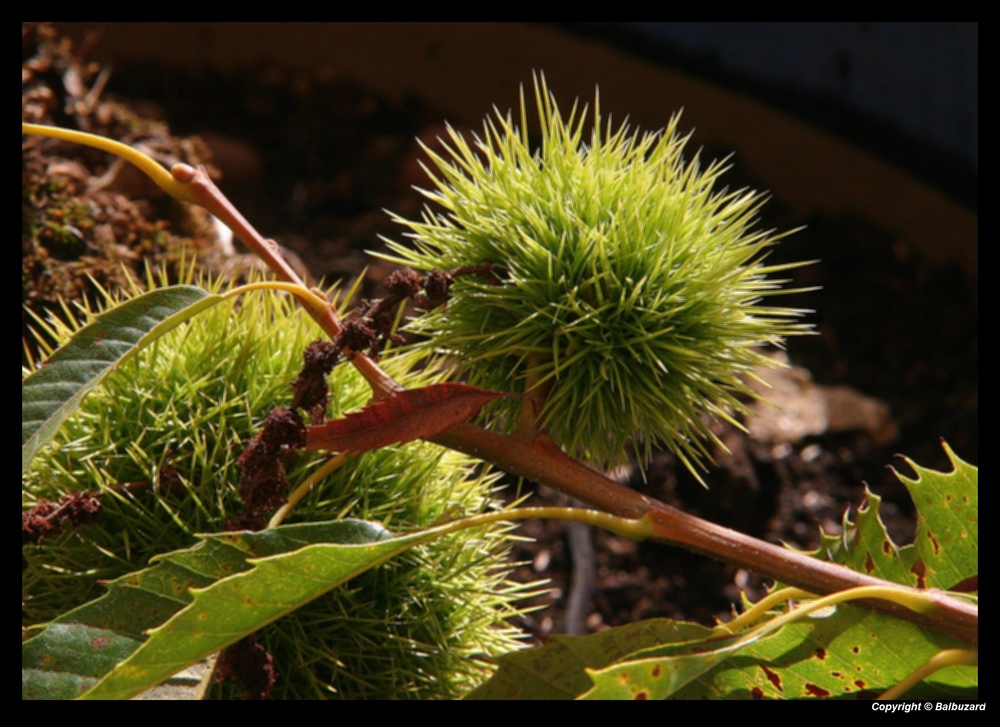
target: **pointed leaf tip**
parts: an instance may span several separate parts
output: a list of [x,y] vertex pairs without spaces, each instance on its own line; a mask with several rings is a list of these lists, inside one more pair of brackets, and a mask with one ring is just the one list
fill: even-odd
[[307,450],[320,449],[363,452],[394,444],[433,437],[460,423],[465,422],[491,401],[501,398],[523,397],[522,394],[501,392],[478,388],[460,383],[444,383],[400,392],[387,398],[370,404],[360,411],[307,429]]

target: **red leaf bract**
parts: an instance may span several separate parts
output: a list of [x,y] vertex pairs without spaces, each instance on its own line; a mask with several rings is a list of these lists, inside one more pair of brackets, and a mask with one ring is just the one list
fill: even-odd
[[307,429],[306,450],[325,449],[335,451],[368,451],[396,443],[404,443],[422,438],[427,439],[469,419],[488,403],[499,398],[520,397],[524,395],[482,389],[459,383],[444,383],[426,387],[398,392],[385,399],[371,403],[360,411]]

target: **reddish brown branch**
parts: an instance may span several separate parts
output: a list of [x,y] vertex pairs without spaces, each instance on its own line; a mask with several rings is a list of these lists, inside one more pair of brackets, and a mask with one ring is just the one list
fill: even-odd
[[[746,568],[766,577],[821,595],[861,586],[900,586],[751,537],[688,514],[613,481],[562,452],[551,439],[543,435],[530,442],[484,430],[466,422],[431,440],[489,462],[508,472],[547,485],[600,509],[623,517],[638,518],[650,513],[663,532],[671,533],[660,541]],[[918,614],[898,605],[882,601],[858,602],[869,607],[942,632],[974,645],[978,643],[978,608],[966,602],[942,595],[934,613]]]
[[[260,235],[219,190],[203,168],[195,170],[183,165],[179,165],[172,171],[179,180],[187,183],[193,201],[207,210],[228,226],[245,245],[253,252],[282,280],[304,286],[304,282],[281,255],[276,244]],[[403,388],[364,354],[357,353],[352,358],[352,363],[376,392],[376,398]],[[306,306],[307,310],[333,341],[342,332],[342,326],[333,308],[328,306],[321,313]]]

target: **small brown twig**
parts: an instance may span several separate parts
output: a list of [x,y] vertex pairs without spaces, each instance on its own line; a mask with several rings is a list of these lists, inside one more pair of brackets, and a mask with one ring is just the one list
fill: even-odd
[[[270,268],[279,279],[305,287],[304,282],[281,255],[275,242],[260,235],[222,193],[211,179],[204,168],[194,168],[179,163],[170,170],[175,179],[186,186],[192,201],[207,210],[230,228],[236,236]],[[403,388],[363,353],[355,353],[349,360],[372,387],[378,399]],[[335,311],[331,305],[322,312],[306,309],[332,340],[336,339],[344,329]],[[351,352],[344,350],[345,356]]]
[[550,382],[537,383],[542,376],[538,372],[543,359],[542,355],[535,353],[528,354],[526,367],[528,372],[524,387],[526,402],[521,408],[518,421],[512,435],[529,440],[534,439],[540,432],[538,417],[542,411],[551,386]]

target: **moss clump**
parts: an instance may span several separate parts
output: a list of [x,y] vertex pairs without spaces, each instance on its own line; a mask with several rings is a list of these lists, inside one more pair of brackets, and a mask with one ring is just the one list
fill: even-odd
[[[271,408],[291,401],[290,385],[301,366],[302,350],[320,331],[291,301],[270,294],[250,293],[238,305],[220,304],[163,338],[112,374],[65,423],[53,444],[38,454],[22,481],[22,509],[78,491],[102,491],[103,509],[99,522],[64,531],[25,549],[28,566],[22,575],[22,623],[38,624],[101,594],[100,583],[146,566],[153,555],[194,545],[196,532],[216,532],[239,511],[237,457]],[[423,546],[354,580],[256,634],[273,655],[278,678],[273,697],[458,697],[491,673],[485,660],[519,647],[518,634],[507,624],[523,589],[507,580],[509,539],[503,526],[459,533]],[[424,442],[370,452],[352,460],[317,486],[295,509],[287,522],[328,520],[348,516],[380,521],[396,532],[426,526],[456,511],[472,514],[496,506],[491,496],[494,476],[474,473],[471,460]],[[367,385],[349,366],[339,366],[330,377],[332,416],[363,406],[370,395]],[[392,362],[389,372],[412,387],[430,383],[435,375],[428,369],[414,372],[415,357],[400,357]],[[286,461],[289,482],[300,483],[321,459],[315,452]],[[61,342],[72,333],[68,326],[54,321],[50,332]],[[153,483],[154,489],[120,489],[124,483]],[[240,690],[221,685],[216,693],[233,697]]]

